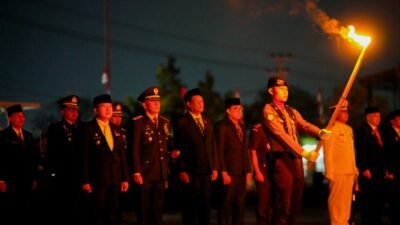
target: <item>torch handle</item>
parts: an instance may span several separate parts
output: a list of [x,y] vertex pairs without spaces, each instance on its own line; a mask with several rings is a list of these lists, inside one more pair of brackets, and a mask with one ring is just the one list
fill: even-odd
[[[334,111],[326,127],[327,130],[330,130],[334,123],[340,111],[340,109],[343,103],[346,99],[351,88],[354,82],[358,72],[361,65],[362,60],[366,50],[367,46],[364,46],[362,50],[355,65],[351,74],[344,89],[337,105],[336,106]],[[322,146],[324,140],[320,140],[317,145],[316,149],[314,151],[319,152]],[[307,165],[309,169],[313,166],[314,162],[308,161],[308,165]]]

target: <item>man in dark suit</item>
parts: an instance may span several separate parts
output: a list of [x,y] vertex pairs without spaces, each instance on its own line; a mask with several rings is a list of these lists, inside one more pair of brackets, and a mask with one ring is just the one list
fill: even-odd
[[131,142],[132,140],[133,166],[132,170],[134,183],[139,185],[139,197],[138,220],[138,225],[162,225],[162,216],[164,197],[165,191],[168,185],[168,180],[169,172],[168,163],[170,151],[174,152],[173,157],[177,156],[171,137],[171,128],[169,120],[159,114],[161,106],[160,99],[160,92],[158,87],[153,86],[146,89],[139,95],[138,100],[141,102],[145,112],[144,114],[133,118]]
[[17,224],[26,222],[29,217],[32,210],[31,206],[32,190],[36,188],[36,182],[37,168],[39,157],[39,152],[34,143],[32,133],[23,129],[25,118],[23,110],[21,105],[17,104],[7,108],[8,120],[10,125],[5,129],[0,132],[0,187],[1,205],[0,212],[2,215],[2,223],[11,222]]
[[387,169],[385,161],[385,151],[380,129],[381,115],[378,107],[369,107],[365,109],[365,122],[357,131],[355,135],[356,157],[356,163],[360,173],[359,179],[360,191],[361,210],[362,224],[365,225],[371,224],[372,225],[378,225],[382,224],[382,219],[384,203],[384,180],[386,175]]
[[82,155],[82,187],[83,191],[90,194],[93,201],[91,219],[91,224],[111,225],[118,224],[120,197],[121,192],[127,192],[129,185],[129,175],[122,133],[120,128],[108,122],[112,115],[112,101],[109,94],[96,96],[93,101],[96,118],[83,126],[82,135],[81,151]]
[[217,147],[219,158],[219,164],[221,173],[222,187],[222,199],[219,211],[219,225],[244,225],[245,211],[246,185],[251,179],[251,169],[246,142],[246,137],[243,122],[243,109],[239,98],[229,98],[225,100],[226,117],[220,121],[215,126],[215,132]]
[[[50,176],[49,180],[50,200],[51,204],[50,211],[51,220],[56,220],[57,223],[68,224],[76,223],[78,214],[78,198],[81,191],[79,178],[80,178],[79,162],[80,156],[78,146],[78,129],[81,124],[78,119],[79,113],[79,97],[75,95],[71,95],[63,98],[59,101],[60,107],[61,120],[53,123],[48,127],[47,138],[47,152],[48,172]],[[60,218],[65,218],[61,220]]]
[[388,168],[388,173],[390,181],[388,182],[389,186],[387,190],[389,193],[389,216],[392,224],[400,224],[400,218],[398,214],[400,211],[400,162],[399,164],[400,156],[400,110],[396,110],[389,113],[388,118],[389,126],[385,131],[383,137],[386,154],[386,160]]
[[196,88],[188,91],[184,96],[184,100],[188,109],[184,116],[179,119],[175,131],[175,138],[177,147],[181,152],[179,173],[179,177],[183,185],[183,200],[182,225],[209,225],[210,221],[211,201],[212,185],[211,181],[215,181],[218,175],[218,159],[214,134],[213,123],[210,118],[203,114],[204,108],[204,102],[200,90]]

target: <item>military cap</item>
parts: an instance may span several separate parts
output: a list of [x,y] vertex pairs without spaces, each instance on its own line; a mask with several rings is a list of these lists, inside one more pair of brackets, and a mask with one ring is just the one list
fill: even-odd
[[113,103],[113,114],[111,115],[116,116],[123,116],[122,108],[122,104],[118,103]]
[[380,112],[380,111],[379,107],[373,106],[375,107],[367,107],[365,110],[365,115],[372,113],[376,113]]
[[184,96],[184,101],[186,102],[190,101],[192,97],[198,95],[202,96],[202,95],[201,91],[197,88],[193,88],[195,89],[192,89],[186,92],[186,94]]
[[287,86],[288,88],[288,84],[282,77],[278,76],[273,76],[268,79],[268,88],[274,87],[277,86]]
[[[349,106],[348,106],[349,104],[347,100],[344,100],[341,107],[340,106],[340,111],[347,111]],[[334,106],[330,106],[329,109],[336,109],[337,105],[332,105]]]
[[59,102],[61,109],[68,108],[79,109],[79,104],[80,100],[78,96],[74,95],[70,95],[61,99]]
[[225,100],[225,109],[227,109],[232,106],[235,105],[241,105],[240,98],[229,98]]
[[391,112],[388,114],[388,120],[390,120],[394,119],[398,116],[400,116],[400,110],[395,110]]
[[93,103],[95,107],[100,104],[103,103],[112,103],[112,100],[110,95],[108,94],[104,94],[96,96],[93,100]]
[[147,99],[148,100],[160,100],[160,92],[159,88],[155,86],[151,86],[142,92],[137,99],[139,99],[137,100],[143,102]]
[[20,112],[23,112],[23,109],[21,105],[20,104],[17,104],[10,106],[7,108],[7,113],[9,118],[12,114]]

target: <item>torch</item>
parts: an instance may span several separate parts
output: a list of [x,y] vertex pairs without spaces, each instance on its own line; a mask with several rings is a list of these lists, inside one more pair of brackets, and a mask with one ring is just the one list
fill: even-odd
[[[349,26],[347,29],[342,27],[340,30],[340,34],[345,38],[353,42],[360,44],[363,48],[359,56],[351,74],[344,89],[335,109],[326,127],[327,130],[330,130],[334,123],[339,113],[341,107],[346,99],[351,88],[354,82],[362,62],[363,57],[368,46],[371,41],[371,37],[356,34],[354,26]],[[315,150],[317,154],[322,146],[322,139],[318,144]],[[308,161],[308,167],[309,169],[313,166],[314,162]]]

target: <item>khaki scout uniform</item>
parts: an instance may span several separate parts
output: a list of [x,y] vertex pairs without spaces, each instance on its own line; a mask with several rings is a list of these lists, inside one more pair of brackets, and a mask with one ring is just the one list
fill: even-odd
[[286,105],[284,110],[280,109],[272,103],[265,105],[263,112],[264,115],[263,124],[266,128],[266,134],[269,140],[274,159],[273,165],[271,165],[272,173],[271,179],[272,187],[272,196],[274,200],[273,205],[273,213],[272,224],[277,225],[292,225],[297,224],[296,220],[297,214],[300,210],[303,193],[304,183],[304,175],[301,155],[303,149],[298,140],[298,131],[300,131],[316,137],[320,129],[303,119],[298,111]]

